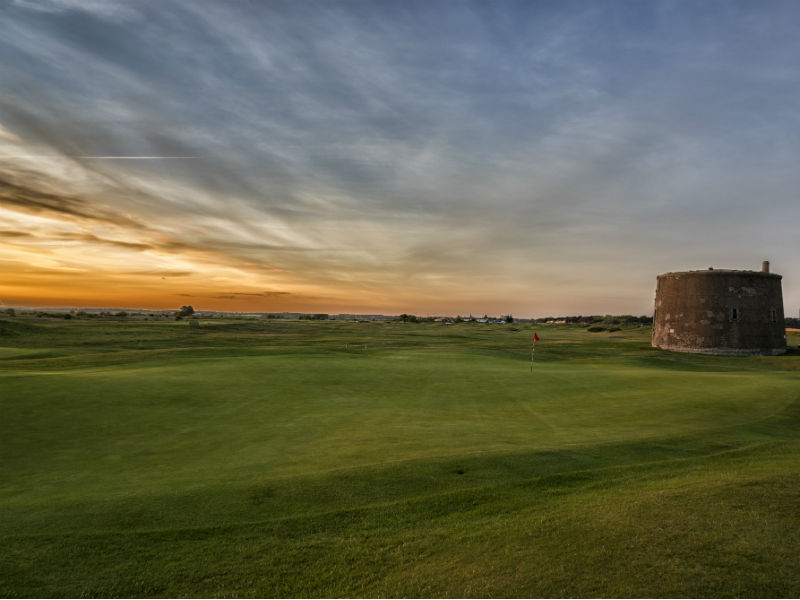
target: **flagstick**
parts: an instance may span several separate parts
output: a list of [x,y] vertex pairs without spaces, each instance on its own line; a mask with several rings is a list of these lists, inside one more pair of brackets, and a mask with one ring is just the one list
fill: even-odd
[[534,362],[535,342],[535,337],[532,343],[531,359],[530,366],[530,370],[532,373],[533,362]]

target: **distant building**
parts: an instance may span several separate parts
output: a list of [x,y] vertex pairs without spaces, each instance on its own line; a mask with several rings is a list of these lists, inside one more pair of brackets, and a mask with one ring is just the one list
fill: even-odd
[[658,275],[657,280],[652,345],[661,349],[685,352],[726,355],[776,355],[786,352],[786,345],[781,276],[769,272],[769,261],[763,261],[761,271],[716,270],[677,272]]

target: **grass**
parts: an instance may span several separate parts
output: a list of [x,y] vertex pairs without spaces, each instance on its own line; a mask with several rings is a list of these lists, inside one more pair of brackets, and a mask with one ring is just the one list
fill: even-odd
[[800,521],[795,513],[800,497],[800,354],[753,358],[677,354],[651,349],[646,327],[597,332],[570,326],[536,326],[541,337],[532,373],[528,365],[532,325],[508,325],[258,320],[209,320],[192,329],[187,322],[16,318],[0,321],[0,532],[4,550],[0,568],[0,597],[294,596],[552,596],[795,597],[800,595]]

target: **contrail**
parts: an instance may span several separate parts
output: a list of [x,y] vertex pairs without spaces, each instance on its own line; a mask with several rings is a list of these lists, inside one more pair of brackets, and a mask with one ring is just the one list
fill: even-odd
[[54,155],[0,155],[0,160],[9,159],[32,159],[55,158],[72,158],[91,159],[114,160],[153,160],[176,159],[196,159],[200,156],[102,156],[86,155],[68,156],[56,154]]
[[76,158],[91,159],[116,160],[150,160],[173,159],[192,159],[201,158],[198,156],[79,156]]

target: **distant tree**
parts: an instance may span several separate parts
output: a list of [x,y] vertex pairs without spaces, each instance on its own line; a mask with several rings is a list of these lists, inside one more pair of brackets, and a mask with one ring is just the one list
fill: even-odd
[[182,306],[175,316],[175,320],[180,320],[195,313],[194,308],[190,305],[187,306]]
[[506,323],[513,323],[514,321],[514,320],[513,316],[509,314],[510,315],[506,315],[504,319]]
[[8,308],[4,311],[6,315],[10,317],[14,317],[16,316],[16,312],[14,308]]
[[326,313],[317,313],[315,314],[301,314],[298,318],[302,320],[327,320],[330,316]]

